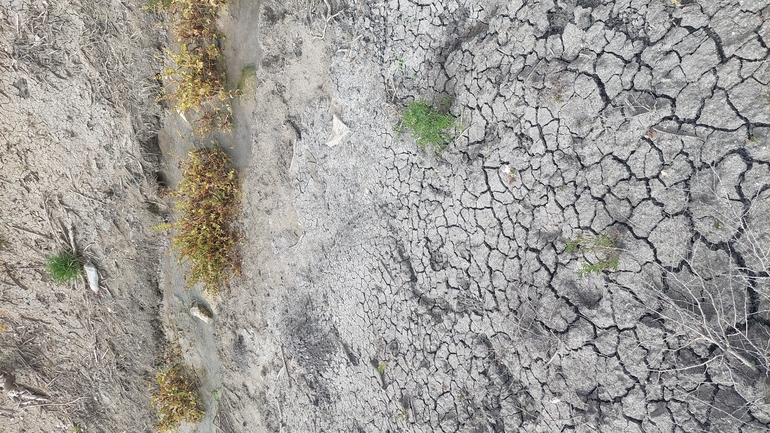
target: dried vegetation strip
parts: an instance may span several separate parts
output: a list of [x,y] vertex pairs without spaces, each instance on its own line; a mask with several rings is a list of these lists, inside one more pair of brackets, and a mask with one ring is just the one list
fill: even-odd
[[[180,256],[180,261],[190,261],[190,266],[185,275],[188,287],[200,283],[205,291],[216,297],[218,290],[240,271],[234,224],[239,214],[240,186],[229,157],[225,151],[216,146],[190,151],[186,160],[181,163],[182,179],[173,195],[180,217],[171,225],[175,232],[173,243]],[[163,98],[172,102],[176,111],[181,115],[194,111],[194,133],[203,136],[212,131],[227,129],[231,126],[230,92],[226,92],[222,53],[220,43],[223,37],[217,27],[218,16],[225,4],[225,0],[156,0],[152,6],[169,14],[177,50],[166,50],[171,62],[161,75],[169,85]],[[161,432],[175,430],[181,422],[197,423],[202,419],[203,409],[196,390],[198,384],[189,380],[180,358],[157,375],[159,390],[153,399],[160,420],[158,427]]]
[[222,54],[220,41],[222,37],[217,26],[218,15],[226,3],[224,0],[153,0],[152,7],[159,11],[166,11],[171,19],[171,29],[178,45],[178,53],[166,48],[172,64],[166,67],[161,75],[169,83],[163,97],[173,103],[175,110],[181,113],[195,112],[197,117],[194,119],[196,132],[202,134],[217,129],[228,129],[231,123],[230,94],[226,91],[224,73],[221,66]]
[[177,201],[177,210],[181,215],[174,225],[177,233],[173,241],[182,259],[189,260],[192,264],[186,275],[188,286],[201,282],[205,290],[215,296],[219,288],[227,284],[232,276],[240,271],[234,223],[239,213],[240,186],[229,157],[221,148],[216,147],[211,149],[201,149],[190,152],[187,159],[183,164],[183,178],[174,194]]

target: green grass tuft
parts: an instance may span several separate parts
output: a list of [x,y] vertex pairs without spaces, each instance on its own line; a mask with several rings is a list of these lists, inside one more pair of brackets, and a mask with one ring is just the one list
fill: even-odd
[[441,154],[452,139],[454,131],[457,125],[456,119],[452,114],[444,112],[430,105],[424,101],[410,103],[403,112],[399,131],[406,129],[413,136],[420,147],[431,146],[436,154]]
[[234,223],[239,213],[240,186],[235,171],[231,166],[231,160],[221,148],[216,147],[211,149],[202,149],[190,152],[187,160],[183,164],[183,178],[174,194],[177,201],[176,209],[182,215],[173,225],[177,232],[173,240],[174,245],[180,253],[180,259],[191,261],[191,267],[186,276],[188,287],[201,282],[205,290],[216,296],[220,287],[228,283],[232,275],[240,272]]
[[46,268],[49,274],[56,283],[61,284],[65,284],[75,279],[80,275],[82,267],[81,261],[71,253],[64,251],[55,256],[46,256]]

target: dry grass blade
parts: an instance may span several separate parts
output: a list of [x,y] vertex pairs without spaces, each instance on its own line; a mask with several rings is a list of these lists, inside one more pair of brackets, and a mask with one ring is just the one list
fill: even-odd
[[183,163],[183,178],[175,194],[177,201],[177,210],[183,215],[174,223],[177,233],[173,241],[183,260],[188,260],[193,264],[187,275],[188,286],[201,282],[205,290],[215,296],[222,285],[226,285],[233,274],[239,272],[239,263],[236,245],[236,236],[233,224],[239,213],[238,207],[240,190],[235,170],[231,166],[230,158],[220,147],[211,149],[202,149],[190,152],[188,160]]

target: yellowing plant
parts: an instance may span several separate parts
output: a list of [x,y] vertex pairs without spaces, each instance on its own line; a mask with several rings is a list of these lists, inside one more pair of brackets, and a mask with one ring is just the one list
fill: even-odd
[[235,170],[231,166],[230,157],[220,148],[216,147],[211,149],[201,149],[190,152],[186,161],[182,163],[183,177],[174,195],[177,200],[177,209],[182,215],[173,225],[177,232],[173,240],[174,245],[180,253],[180,259],[191,261],[191,267],[186,276],[189,287],[201,281],[205,290],[215,295],[220,287],[227,284],[232,275],[240,271],[235,232],[233,224],[239,213],[240,188]]
[[158,388],[152,397],[152,403],[159,417],[158,428],[159,432],[175,432],[182,422],[195,423],[200,422],[204,415],[200,398],[195,381],[191,379],[181,364],[175,364],[169,367],[161,369],[156,376]]
[[197,112],[197,132],[203,133],[215,128],[223,129],[229,127],[231,120],[231,112],[229,102],[230,93],[225,90],[225,81],[221,66],[221,54],[220,44],[223,37],[219,34],[216,24],[219,13],[225,3],[223,0],[159,0],[152,5],[158,10],[165,10],[170,14],[172,21],[172,30],[179,44],[178,52],[166,50],[174,66],[167,66],[161,76],[171,84],[164,98],[172,102],[176,110],[183,113],[191,110]]

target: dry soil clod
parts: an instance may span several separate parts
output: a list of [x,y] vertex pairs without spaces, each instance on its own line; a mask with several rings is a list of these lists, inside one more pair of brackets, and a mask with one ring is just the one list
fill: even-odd
[[190,310],[190,314],[194,317],[198,319],[207,324],[211,324],[213,320],[213,314],[207,307],[202,304],[198,302],[193,302]]

